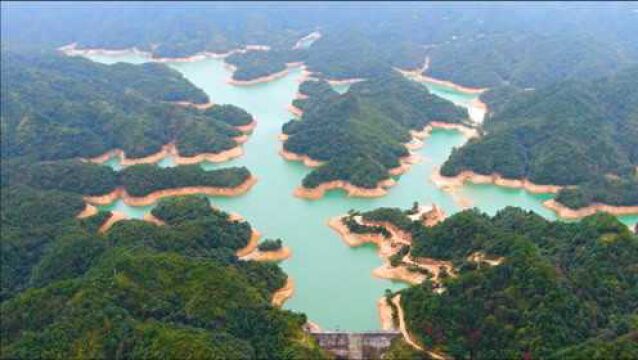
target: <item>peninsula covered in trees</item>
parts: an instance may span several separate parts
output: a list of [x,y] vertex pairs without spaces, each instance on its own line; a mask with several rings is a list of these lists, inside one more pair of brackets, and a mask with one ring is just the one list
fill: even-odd
[[498,174],[509,179],[527,179],[534,183],[566,186],[577,185],[577,189],[564,189],[557,200],[572,208],[582,207],[596,202],[614,205],[638,205],[638,183],[636,172],[638,160],[638,90],[635,85],[638,80],[638,67],[632,67],[609,77],[589,81],[572,80],[538,90],[521,92],[507,100],[499,110],[493,113],[484,123],[485,136],[471,141],[453,153],[440,170],[443,176],[455,176],[467,169],[479,174]]
[[233,189],[247,182],[251,177],[250,171],[244,167],[223,168],[207,171],[196,165],[187,165],[168,168],[162,168],[152,165],[144,164],[127,167],[118,172],[109,167],[89,163],[76,160],[61,160],[63,161],[25,163],[15,162],[3,165],[2,179],[2,186],[26,185],[32,188],[46,190],[55,190],[91,196],[105,195],[121,187],[131,196],[146,196],[156,191],[189,187],[208,187]]
[[432,121],[442,121],[460,124],[468,118],[466,110],[456,106],[450,102],[430,94],[425,87],[402,77],[401,75],[390,72],[380,76],[352,85],[346,94],[340,95],[333,91],[328,90],[324,84],[302,84],[301,91],[307,91],[309,96],[301,105],[305,111],[300,120],[291,120],[283,126],[283,133],[288,136],[282,148],[288,152],[305,156],[325,163],[309,174],[303,181],[303,186],[307,188],[315,188],[321,184],[339,179],[361,188],[376,188],[379,182],[389,178],[389,170],[401,166],[401,159],[411,155],[404,144],[412,140],[410,130],[421,130]]
[[[372,221],[376,224],[388,224],[405,232],[404,239],[411,242],[407,252],[400,249],[398,261],[405,256],[412,263],[448,261],[454,264],[454,271],[400,291],[400,300],[409,334],[420,346],[456,358],[562,358],[566,357],[582,358],[595,354],[599,358],[632,358],[638,356],[638,348],[634,345],[638,328],[636,321],[638,275],[634,267],[638,260],[638,237],[613,216],[600,213],[573,223],[549,221],[529,211],[508,207],[491,217],[474,209],[458,213],[431,227],[426,227],[420,219],[410,219],[410,211],[386,208],[360,214],[364,221]],[[350,229],[362,233],[388,231],[388,225]],[[607,342],[614,346],[596,346]]]
[[[161,202],[152,213],[166,223],[162,227],[138,220],[119,222],[105,234],[97,234],[60,205],[67,203],[51,194],[30,191],[19,198],[20,203],[3,203],[2,322],[2,358],[65,357],[138,357],[142,356],[245,359],[271,357],[320,358],[324,355],[300,327],[307,321],[304,315],[281,310],[270,304],[273,293],[284,285],[287,277],[276,264],[237,260],[234,251],[248,243],[251,231],[249,223],[230,220],[229,215],[212,209],[205,198],[175,198]],[[55,206],[48,207],[42,200],[55,201]]]
[[297,98],[293,100],[292,105],[296,108],[303,111],[310,111],[315,106],[319,106],[327,101],[331,98],[339,95],[327,81],[323,80],[317,80],[315,81],[305,81],[300,84],[298,92],[302,95],[302,98]]
[[225,58],[225,62],[231,65],[235,70],[232,77],[233,80],[246,81],[253,80],[275,74],[280,73],[288,68],[287,64],[299,62],[303,60],[305,53],[299,50],[271,50],[269,51],[251,51],[244,53],[239,53],[233,54]]
[[159,152],[164,145],[173,142],[182,155],[191,156],[201,153],[217,153],[239,146],[235,138],[244,134],[234,127],[249,124],[253,121],[251,116],[243,110],[231,105],[216,106],[203,110],[173,103],[205,104],[209,102],[208,97],[176,71],[159,64],[130,65],[121,63],[108,66],[81,59],[52,54],[15,53],[3,50],[3,76],[2,158],[26,156],[42,160],[55,160],[76,157],[94,157],[119,148],[130,158],[140,158]]
[[[603,358],[635,357],[638,353],[632,339],[636,332],[636,294],[638,290],[635,265],[638,260],[638,238],[624,225],[610,215],[600,214],[586,218],[578,223],[550,222],[535,214],[507,207],[492,218],[474,211],[459,213],[431,229],[421,228],[414,238],[413,255],[449,259],[458,264],[459,276],[442,281],[445,290],[441,295],[433,293],[430,284],[412,287],[401,294],[408,327],[426,346],[440,349],[456,357],[549,357],[562,358],[561,354],[568,353],[577,358],[586,355],[591,344],[600,341],[616,341],[618,346],[604,349]],[[466,259],[475,252],[504,258],[498,265],[478,264]]]

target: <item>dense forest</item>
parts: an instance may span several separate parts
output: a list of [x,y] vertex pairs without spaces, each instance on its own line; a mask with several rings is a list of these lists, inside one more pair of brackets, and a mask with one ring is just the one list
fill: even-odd
[[[287,283],[287,276],[276,263],[238,260],[237,251],[247,246],[255,233],[250,224],[214,207],[205,195],[161,199],[150,213],[158,221],[122,220],[105,231],[103,225],[116,214],[104,211],[80,220],[75,216],[87,207],[83,196],[102,195],[121,187],[134,197],[160,190],[192,186],[235,187],[252,177],[247,167],[233,167],[206,171],[196,165],[162,168],[152,165],[132,165],[119,171],[83,160],[120,148],[128,158],[142,158],[174,143],[181,156],[221,152],[239,146],[240,127],[252,123],[253,115],[231,104],[198,109],[212,100],[177,71],[160,63],[103,65],[80,57],[63,56],[55,49],[73,43],[79,48],[140,49],[155,58],[180,58],[204,52],[224,53],[257,45],[262,49],[234,52],[223,60],[234,69],[233,80],[247,81],[281,72],[292,62],[303,62],[316,81],[303,81],[293,105],[304,113],[283,125],[284,150],[323,162],[302,180],[307,189],[338,179],[368,189],[377,187],[409,154],[410,133],[434,121],[466,124],[468,111],[430,93],[426,87],[401,76],[395,70],[424,68],[424,75],[471,87],[490,88],[479,96],[490,109],[480,135],[454,151],[440,172],[451,177],[465,170],[546,184],[567,185],[555,199],[573,210],[596,203],[624,206],[638,206],[638,41],[638,9],[634,3],[590,4],[445,3],[309,4],[251,3],[249,7],[218,3],[103,3],[85,4],[3,3],[1,8],[2,78],[0,129],[0,261],[0,359],[64,358],[321,359],[327,356],[303,329],[307,316],[272,306],[273,294]],[[638,237],[611,215],[600,213],[575,222],[549,221],[529,211],[508,207],[491,216],[474,209],[463,211],[430,228],[411,218],[420,208],[411,209],[383,208],[343,217],[343,224],[353,233],[393,236],[383,221],[410,235],[411,245],[402,244],[389,259],[390,266],[406,265],[404,256],[451,261],[456,271],[399,291],[408,331],[419,344],[455,358],[638,359]],[[401,360],[430,358],[397,337],[384,358]],[[282,251],[286,239],[266,239],[257,246],[258,251]],[[327,80],[364,78],[339,95]],[[315,31],[322,35],[308,47],[295,49],[296,41]],[[415,265],[407,271],[426,271]]]
[[[638,90],[635,85],[638,80],[638,67],[631,67],[612,76],[592,81],[570,81],[538,90],[521,92],[511,97],[485,121],[484,128],[487,134],[454,151],[441,169],[442,175],[453,176],[464,170],[470,170],[482,174],[498,173],[507,178],[527,178],[536,184],[583,185],[577,190],[565,190],[558,199],[571,207],[579,207],[592,202],[603,202],[614,205],[636,205],[638,189],[635,172],[638,165]],[[604,180],[605,177],[621,177],[623,180]]]
[[[355,30],[346,30],[342,32],[324,35],[310,47],[306,62],[310,71],[316,72],[322,76],[332,79],[365,78],[381,75],[391,70],[391,64],[386,56],[385,51],[381,52],[372,39]],[[419,61],[423,61],[424,56],[420,56]],[[340,54],[340,56],[334,56],[334,52]]]
[[[417,258],[424,257],[452,261],[459,272],[457,276],[448,276],[443,282],[445,292],[438,294],[430,280],[400,292],[408,329],[423,345],[443,352],[455,358],[589,358],[595,355],[599,358],[633,358],[638,356],[636,344],[638,296],[638,237],[611,215],[597,214],[575,223],[551,222],[531,212],[509,207],[491,217],[476,210],[463,210],[430,229],[408,218],[409,212],[396,209],[379,209],[362,215],[389,222],[408,230],[414,239],[409,255]],[[470,260],[470,254],[483,253],[486,259],[502,259],[498,265]]]
[[629,176],[622,178],[610,176],[602,177],[596,177],[591,180],[581,184],[575,188],[566,188],[560,191],[555,200],[572,209],[578,209],[595,203],[610,204],[618,206],[634,206],[638,205],[638,174],[633,177]]
[[286,63],[300,62],[304,60],[305,52],[298,50],[272,50],[268,51],[251,51],[244,53],[237,53],[225,58],[225,62],[235,67],[236,69],[233,74],[233,80],[238,80],[242,81],[251,80],[281,72],[287,69]]
[[[420,130],[430,122],[436,120],[459,123],[467,119],[467,111],[429,93],[426,87],[406,79],[396,73],[388,72],[383,75],[351,85],[347,93],[341,95],[327,89],[325,83],[310,84],[302,83],[301,92],[306,91],[310,97],[302,102],[304,111],[300,120],[292,120],[283,126],[283,132],[289,136],[284,145],[284,149],[293,153],[306,155],[313,159],[328,162],[311,173],[303,180],[304,187],[313,188],[322,183],[334,180],[344,180],[363,188],[375,188],[380,180],[388,179],[388,170],[400,165],[400,158],[410,154],[403,144],[411,140],[409,130]],[[315,96],[322,100],[316,101]]]
[[298,92],[306,98],[298,98],[293,100],[292,105],[303,111],[310,111],[315,106],[319,106],[330,98],[340,95],[326,80],[317,80],[315,81],[305,81],[300,84]]
[[243,134],[232,126],[249,124],[253,119],[247,112],[231,105],[217,106],[204,110],[170,104],[176,102],[206,103],[210,100],[203,91],[195,87],[176,71],[159,64],[132,65],[121,63],[109,66],[95,63],[85,59],[60,56],[52,53],[36,54],[32,53],[2,51],[2,65],[3,88],[2,95],[3,113],[1,125],[2,133],[2,158],[27,156],[43,160],[53,160],[77,157],[94,157],[116,148],[122,149],[128,157],[139,158],[158,152],[163,145],[174,141],[181,155],[190,156],[204,152],[216,153],[238,146],[233,138]]
[[25,163],[20,161],[10,161],[2,166],[1,184],[3,187],[23,185],[36,189],[49,190],[55,190],[86,195],[104,195],[122,186],[131,196],[144,196],[159,190],[187,187],[200,186],[230,188],[237,187],[250,178],[251,174],[246,167],[236,167],[224,168],[207,171],[196,165],[189,165],[166,168],[161,168],[154,165],[143,164],[127,167],[118,172],[109,167],[76,160],[62,160],[60,161]]
[[217,169],[208,171],[204,170],[198,165],[192,165],[163,168],[151,165],[137,165],[126,168],[118,174],[119,182],[131,196],[144,196],[159,190],[184,187],[201,186],[228,188],[237,187],[249,179],[251,175],[249,170],[244,167],[236,167]]
[[[348,78],[377,76],[392,67],[415,69],[422,65],[426,55],[430,57],[429,75],[473,87],[491,87],[511,85],[521,88],[540,87],[568,78],[597,77],[608,74],[638,60],[638,45],[625,35],[638,32],[636,13],[631,3],[620,3],[584,6],[578,3],[510,4],[472,4],[406,3],[398,5],[383,3],[362,5],[314,3],[311,8],[298,4],[280,4],[233,6],[219,4],[191,3],[176,7],[171,4],[152,4],[137,3],[126,6],[106,3],[87,6],[69,6],[19,4],[3,7],[2,43],[19,47],[59,47],[76,41],[80,48],[120,49],[134,47],[151,52],[154,57],[185,57],[204,51],[223,53],[250,45],[268,45],[274,53],[254,52],[234,55],[232,62],[238,66],[237,79],[247,80],[283,70],[284,63],[303,58],[311,70],[327,78]],[[297,55],[290,53],[297,40],[318,29],[323,36]]]
[[2,358],[82,357],[101,358],[133,357],[206,358],[321,358],[322,354],[311,339],[300,330],[306,319],[304,315],[280,310],[269,305],[273,292],[284,285],[286,276],[276,264],[239,261],[233,253],[247,243],[251,230],[247,222],[230,221],[228,214],[213,210],[205,197],[187,197],[162,200],[152,213],[166,223],[163,227],[137,220],[121,221],[105,234],[96,234],[93,217],[81,221],[73,219],[74,205],[80,206],[81,200],[67,193],[15,189],[4,191],[2,211],[2,323],[0,327],[2,343]]
[[143,196],[157,190],[189,186],[235,187],[251,177],[247,168],[229,168],[206,171],[197,165],[160,168],[153,165],[133,165],[118,172],[77,158],[98,155],[114,148],[122,148],[130,158],[157,152],[163,144],[174,141],[181,155],[220,151],[238,146],[234,138],[243,134],[234,127],[250,124],[253,116],[232,105],[217,105],[205,110],[179,106],[170,102],[207,103],[209,98],[175,71],[163,65],[99,65],[84,59],[63,57],[52,53],[10,52],[3,49],[1,219],[1,343],[0,358],[134,358],[138,357],[241,358],[320,358],[325,356],[302,329],[307,317],[271,306],[272,294],[286,283],[286,276],[276,264],[239,261],[234,252],[247,245],[253,232],[248,222],[232,220],[228,214],[212,208],[205,196],[163,199],[151,213],[166,225],[161,227],[139,220],[120,221],[104,235],[97,231],[113,214],[104,211],[82,220],[74,218],[85,206],[83,195],[102,195],[122,186],[132,196]]

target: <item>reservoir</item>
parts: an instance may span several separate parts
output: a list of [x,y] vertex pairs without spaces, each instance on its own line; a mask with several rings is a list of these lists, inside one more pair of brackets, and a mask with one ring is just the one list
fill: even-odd
[[[233,166],[246,166],[259,181],[246,195],[234,198],[211,198],[212,204],[224,210],[241,214],[265,238],[281,238],[292,251],[292,257],[282,263],[282,267],[295,282],[295,295],[285,303],[284,308],[306,313],[309,319],[326,330],[341,330],[356,331],[375,330],[380,327],[376,304],[386,289],[400,290],[405,284],[374,278],[371,271],[382,264],[373,245],[353,249],[347,246],[327,224],[328,220],[351,209],[368,210],[384,206],[408,208],[416,201],[422,204],[436,203],[449,215],[461,210],[463,205],[475,206],[491,214],[508,205],[530,209],[550,219],[555,219],[554,213],[543,207],[542,202],[552,196],[533,194],[520,190],[503,188],[491,185],[466,185],[454,195],[440,190],[429,180],[432,172],[445,161],[454,147],[462,145],[465,140],[460,133],[450,130],[436,130],[424,141],[425,146],[417,151],[422,160],[403,175],[384,198],[348,198],[343,191],[331,191],[321,200],[305,200],[294,197],[293,191],[310,170],[298,162],[286,162],[278,154],[281,144],[277,137],[280,133],[282,125],[293,117],[286,108],[295,97],[302,71],[296,68],[286,76],[271,82],[249,86],[234,86],[226,83],[231,74],[220,59],[206,59],[195,62],[169,63],[171,67],[179,71],[196,86],[205,91],[214,103],[238,105],[251,113],[257,120],[257,126],[244,148],[245,154],[241,157],[222,164],[202,163],[205,169]],[[463,106],[469,106],[477,95],[460,94],[451,89],[438,86],[432,88],[432,92]],[[121,62],[140,63],[148,60],[138,55],[130,54],[114,56],[90,56],[92,60],[107,63]],[[140,218],[153,207],[130,207],[119,201],[102,209],[122,211],[134,218]],[[638,216],[621,218],[629,225],[638,221]],[[160,161],[160,166],[172,166],[171,158]],[[107,163],[115,168],[120,167],[117,158]]]

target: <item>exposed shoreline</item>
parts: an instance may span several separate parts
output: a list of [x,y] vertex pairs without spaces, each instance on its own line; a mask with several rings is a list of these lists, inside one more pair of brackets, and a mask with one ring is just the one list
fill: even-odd
[[110,229],[116,222],[127,219],[127,215],[121,212],[116,211],[112,211],[110,216],[98,229],[98,233],[104,233]]
[[[371,243],[377,245],[377,252],[383,263],[380,267],[375,268],[372,273],[374,277],[403,282],[413,285],[420,284],[429,277],[424,272],[410,271],[409,266],[427,270],[432,276],[433,281],[438,281],[440,268],[445,266],[450,274],[454,272],[451,262],[427,258],[413,258],[407,253],[402,259],[402,264],[391,266],[390,257],[397,253],[404,245],[412,246],[412,235],[387,222],[366,222],[359,216],[355,217],[355,221],[362,225],[369,226],[380,226],[384,228],[390,233],[390,237],[386,238],[382,234],[370,233],[352,233],[342,221],[345,216],[338,216],[328,220],[328,226],[337,232],[343,241],[350,247],[357,247],[367,243]],[[418,213],[411,216],[413,220],[421,221],[426,226],[434,226],[445,218],[445,213],[435,205],[428,208],[420,208]]]
[[292,49],[294,50],[297,49],[304,48],[303,44],[304,42],[312,40],[313,43],[315,41],[322,37],[321,33],[317,31],[314,31],[309,34],[299,39],[295,44]]
[[313,159],[306,155],[302,155],[287,151],[282,147],[279,152],[280,156],[287,161],[291,161],[302,162],[306,166],[310,168],[315,168],[321,166],[325,162]]
[[160,151],[145,157],[137,158],[128,158],[122,149],[113,149],[108,151],[103,154],[83,160],[98,164],[102,164],[114,157],[120,158],[120,165],[124,167],[140,164],[154,164],[159,162],[165,158],[171,156],[177,165],[181,165],[194,164],[206,161],[217,163],[225,162],[243,155],[243,148],[240,146],[249,139],[248,133],[252,132],[258,124],[254,118],[249,124],[236,126],[233,127],[245,134],[232,139],[236,142],[237,146],[217,153],[201,153],[191,156],[180,156],[177,147],[174,143],[169,143],[162,146]]
[[363,234],[355,234],[349,231],[345,224],[343,224],[341,220],[344,216],[338,216],[332,218],[328,220],[328,226],[334,230],[339,234],[341,238],[348,246],[353,247],[357,247],[367,243],[370,243],[381,246],[379,245],[386,239],[380,234],[373,234],[369,233]]
[[430,135],[431,131],[434,129],[438,129],[455,130],[461,133],[465,138],[469,139],[474,138],[479,136],[477,129],[468,126],[463,124],[451,123],[444,122],[440,121],[432,121],[420,132],[416,132],[415,135],[420,135],[425,134],[426,137]]
[[[405,144],[409,151],[409,155],[399,158],[400,165],[394,168],[387,169],[390,176],[397,176],[401,175],[405,173],[411,169],[412,165],[416,164],[421,161],[421,156],[412,152],[413,150],[406,144]],[[420,146],[424,146],[422,142]]]
[[543,205],[547,208],[553,211],[560,217],[566,219],[577,219],[591,215],[592,215],[598,212],[606,212],[615,216],[628,215],[638,215],[638,206],[616,206],[599,203],[595,203],[579,209],[572,209],[564,205],[553,199],[543,202]]
[[381,197],[387,194],[387,188],[395,185],[395,181],[391,178],[378,182],[377,187],[369,189],[356,186],[346,181],[340,180],[336,180],[328,182],[324,182],[315,188],[308,188],[301,186],[294,190],[294,195],[297,197],[312,200],[317,200],[322,198],[325,194],[325,192],[330,190],[341,189],[346,191],[348,197],[361,197],[365,198],[376,197]]
[[95,215],[99,212],[97,208],[97,207],[88,203],[85,203],[85,208],[79,213],[76,216],[77,219],[82,219],[90,217]]
[[157,190],[145,196],[137,197],[129,195],[124,188],[119,187],[110,193],[99,196],[84,196],[84,201],[92,205],[108,205],[121,198],[126,205],[137,207],[148,206],[153,204],[162,198],[169,197],[199,194],[210,196],[226,196],[230,197],[242,195],[248,191],[258,180],[252,175],[241,184],[235,187],[219,187],[197,186],[191,186],[169,189]]
[[144,157],[138,158],[128,158],[122,149],[113,149],[108,151],[103,154],[83,160],[98,164],[102,164],[115,157],[119,158],[122,167],[143,164],[155,164],[171,154],[173,144],[167,144],[162,146],[160,151]]
[[282,307],[285,302],[286,301],[293,296],[294,292],[294,282],[290,276],[288,276],[285,285],[281,288],[274,292],[271,302],[273,306],[278,307]]
[[231,76],[226,82],[229,84],[236,86],[249,86],[258,84],[265,83],[279,79],[288,75],[292,68],[300,67],[304,67],[304,64],[301,62],[295,62],[291,63],[286,63],[286,68],[283,70],[272,74],[259,77],[254,79],[248,80],[238,80],[233,78],[235,72],[237,68],[231,64],[226,64],[228,69],[232,72]]
[[400,73],[405,76],[412,76],[412,77],[421,75],[429,68],[430,62],[430,57],[426,56],[424,60],[424,64],[419,68],[417,68],[413,70],[406,70],[395,67],[393,68]]
[[383,330],[392,330],[396,329],[396,327],[393,318],[393,308],[388,304],[385,295],[378,300],[377,305],[378,312],[382,331]]
[[421,283],[427,279],[426,275],[416,272],[409,271],[405,266],[399,266],[393,267],[388,263],[386,263],[381,266],[373,270],[372,274],[377,278],[403,282],[412,285],[417,285]]
[[[287,161],[293,161],[302,162],[306,166],[310,168],[315,168],[321,166],[326,162],[322,161],[313,159],[307,155],[298,154],[285,150],[282,144],[281,148],[278,154]],[[278,134],[278,140],[283,143],[289,139],[289,135],[282,133]]]
[[217,53],[209,51],[202,51],[186,57],[166,58],[168,57],[154,57],[150,51],[139,50],[137,47],[133,47],[121,49],[106,49],[102,48],[84,49],[77,49],[77,43],[72,43],[58,48],[57,50],[69,56],[119,56],[133,53],[132,54],[140,56],[146,59],[150,62],[165,63],[173,62],[176,63],[182,63],[202,61],[208,58],[215,59],[222,59],[237,53],[245,53],[249,51],[266,51],[270,50],[270,46],[260,45],[247,45],[242,48],[238,48],[230,50],[224,53]]
[[[483,93],[489,89],[485,88],[476,88],[466,87],[449,81],[437,79],[423,75],[429,69],[430,61],[429,56],[426,56],[423,67],[412,70],[406,70],[395,68],[394,69],[406,77],[418,82],[435,84],[450,88],[462,93],[474,95]],[[470,118],[472,120],[476,123],[482,123],[488,111],[487,105],[477,96],[467,107]]]
[[176,147],[173,146],[170,152],[174,162],[178,165],[186,165],[197,164],[205,161],[215,163],[219,163],[228,161],[232,159],[240,157],[244,154],[243,149],[240,145],[238,145],[230,149],[222,151],[218,153],[200,153],[190,157],[184,156],[180,156],[178,152]]
[[350,85],[367,80],[363,78],[350,78],[348,79],[335,79],[331,80],[329,79],[325,79],[326,82],[333,86],[344,85]]
[[416,81],[434,84],[439,85],[450,88],[462,93],[469,94],[474,94],[478,95],[488,90],[488,88],[476,88],[460,85],[448,80],[444,80],[438,79],[422,74],[412,75],[412,76]]
[[[285,76],[289,73],[288,69],[281,70],[283,71],[260,77],[250,80],[237,80],[231,77],[232,78],[227,79],[226,83],[236,86],[249,86],[258,84],[265,83],[276,80]],[[229,64],[229,67],[233,73],[237,68]]]
[[288,247],[284,246],[278,250],[272,251],[261,251],[258,249],[254,249],[254,251],[240,257],[240,260],[250,261],[267,262],[278,262],[283,261],[289,259],[292,255],[292,250]]
[[244,125],[234,126],[234,128],[244,133],[249,133],[253,131],[256,128],[257,124],[257,119],[253,117],[253,120],[248,124]]
[[151,212],[147,212],[149,213],[145,213],[143,217],[143,220],[154,224],[158,226],[162,226],[166,225],[166,223],[153,215]]
[[[467,138],[478,136],[478,132],[474,129],[460,124],[454,124],[434,121],[427,124],[422,131],[410,131],[412,139],[404,145],[410,154],[399,159],[400,165],[394,168],[388,169],[388,175],[393,176],[401,175],[409,171],[412,165],[418,163],[421,159],[418,154],[412,152],[424,146],[422,139],[426,138],[431,132],[433,128],[453,129],[461,132]],[[380,197],[387,194],[387,188],[396,185],[394,179],[390,178],[379,182],[376,188],[370,189],[361,188],[342,180],[336,180],[320,184],[317,188],[311,189],[302,186],[296,189],[294,194],[299,197],[309,199],[319,199],[323,196],[325,191],[339,188],[347,191],[349,197]],[[302,155],[287,151],[282,147],[278,154],[288,161],[298,161],[310,168],[315,168],[324,164],[325,162],[313,159],[307,155]],[[280,141],[284,142],[290,137],[286,134],[281,133],[278,137]]]
[[[422,131],[409,131],[413,138],[404,145],[410,154],[399,159],[401,164],[394,168],[388,169],[389,176],[397,176],[403,174],[409,170],[412,165],[420,162],[420,156],[412,152],[424,146],[422,139],[426,138],[431,132],[433,128],[451,129],[459,131],[467,138],[478,137],[478,132],[474,129],[464,125],[433,121],[426,125]],[[315,168],[324,164],[326,162],[313,159],[307,155],[302,155],[284,150],[283,146],[279,153],[286,161],[296,161],[303,162],[304,165],[311,168]],[[284,142],[290,137],[286,134],[281,133],[278,137],[280,141]],[[385,184],[380,183],[378,187],[390,187]],[[345,185],[344,189],[347,190],[353,187]],[[360,190],[352,190],[356,193]],[[319,195],[311,195],[313,198]],[[290,104],[289,111],[290,107],[295,108]],[[359,196],[357,195],[348,195],[351,196]]]
[[123,188],[119,187],[111,192],[103,195],[91,196],[84,196],[83,198],[85,202],[91,205],[98,206],[105,206],[110,204],[118,200],[122,196]]
[[206,102],[208,103],[198,104],[187,101],[176,101],[171,103],[173,104],[184,107],[191,107],[195,108],[199,110],[205,110],[214,106],[216,104],[211,101]]
[[261,235],[257,230],[253,229],[252,228],[251,236],[247,245],[243,248],[239,249],[235,252],[236,256],[240,258],[249,254],[255,251],[257,248]]
[[303,110],[302,110],[295,106],[291,104],[290,103],[287,107],[287,110],[295,116],[299,118],[301,118],[303,115]]
[[557,193],[564,187],[556,185],[542,185],[533,183],[526,179],[509,179],[502,177],[499,173],[494,173],[490,175],[483,175],[467,170],[463,171],[457,175],[452,177],[448,177],[441,175],[439,169],[435,169],[432,174],[430,179],[438,187],[444,190],[455,190],[460,187],[466,182],[470,182],[476,184],[491,184],[503,187],[519,189],[523,189],[531,193],[540,194]]
[[307,69],[308,68],[304,66],[300,78],[297,80],[299,83],[303,83],[305,81],[315,81],[319,79],[313,78],[313,72]]
[[309,97],[309,96],[298,91],[295,95],[294,98],[294,99],[298,99],[302,100],[310,98]]

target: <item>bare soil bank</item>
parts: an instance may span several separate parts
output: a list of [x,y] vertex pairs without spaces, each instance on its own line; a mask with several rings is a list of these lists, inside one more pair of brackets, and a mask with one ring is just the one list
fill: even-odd
[[472,171],[464,171],[453,177],[447,177],[440,174],[439,170],[432,172],[431,179],[439,188],[450,190],[460,187],[466,182],[471,182],[477,184],[493,184],[499,186],[524,189],[532,193],[557,193],[563,187],[556,185],[542,185],[533,183],[526,179],[507,179],[496,173],[488,175],[479,174]]
[[294,293],[294,281],[289,276],[284,286],[273,294],[273,297],[271,302],[273,306],[280,307],[285,303],[285,301],[292,297]]
[[625,215],[633,215],[638,214],[638,206],[616,206],[598,203],[592,204],[586,207],[575,209],[571,209],[552,199],[543,202],[544,206],[554,211],[559,217],[567,219],[576,219],[592,215],[598,212],[606,212],[616,216]]
[[370,189],[356,186],[346,181],[338,180],[323,183],[315,188],[308,188],[301,186],[294,190],[294,195],[300,198],[314,200],[321,199],[324,195],[326,191],[337,189],[341,189],[346,191],[348,197],[363,197],[367,198],[383,196],[387,194],[387,188],[395,185],[395,181],[392,179],[388,179],[378,183],[377,187]]
[[254,177],[250,177],[241,184],[235,187],[208,187],[204,186],[186,187],[160,190],[153,192],[148,195],[140,197],[135,197],[130,195],[122,188],[117,188],[111,193],[99,196],[85,196],[84,199],[87,203],[94,205],[108,205],[121,198],[128,206],[148,206],[153,204],[162,198],[167,197],[190,195],[199,194],[210,196],[238,196],[243,194],[249,190],[258,180]]

